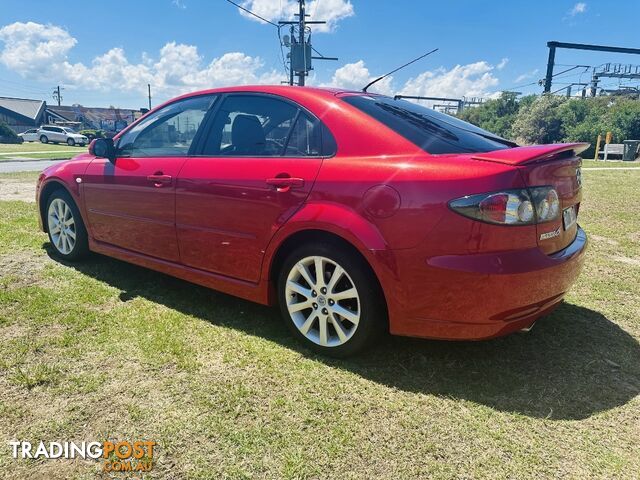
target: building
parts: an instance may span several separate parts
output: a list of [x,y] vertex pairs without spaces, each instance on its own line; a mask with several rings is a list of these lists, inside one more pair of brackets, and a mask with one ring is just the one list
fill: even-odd
[[117,133],[141,116],[142,114],[139,110],[112,108],[86,107],[79,105],[71,106],[47,106],[45,116],[48,123],[62,124],[68,126],[78,129],[91,129],[102,130],[112,133]]
[[45,113],[47,106],[45,101],[28,99],[5,97],[0,97],[0,122],[4,122],[13,130],[17,133],[20,133],[31,128],[38,127],[45,122]]
[[103,130],[108,133],[115,134],[143,115],[143,111],[130,109],[91,107],[85,107],[80,105],[66,106],[55,106],[47,105],[45,101],[39,100],[4,97],[0,97],[0,121],[5,123],[17,133],[46,124],[56,124],[71,127],[78,130],[87,129]]

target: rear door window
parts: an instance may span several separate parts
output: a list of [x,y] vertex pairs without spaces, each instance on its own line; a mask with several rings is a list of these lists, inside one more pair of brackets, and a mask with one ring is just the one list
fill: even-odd
[[229,95],[224,100],[216,114],[205,143],[203,154],[215,156],[255,156],[266,157],[281,156],[285,150],[287,141],[293,125],[298,115],[298,108],[287,102],[271,97],[256,95]]
[[341,97],[342,100],[357,108],[393,130],[418,146],[430,154],[445,154],[485,152],[499,150],[517,146],[516,144],[475,126],[451,116],[405,100],[396,100],[389,97],[374,95],[348,95]]

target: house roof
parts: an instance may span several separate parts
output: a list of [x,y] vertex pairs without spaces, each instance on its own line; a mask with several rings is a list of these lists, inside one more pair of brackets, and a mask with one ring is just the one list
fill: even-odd
[[37,120],[46,105],[46,101],[28,99],[5,97],[0,97],[0,107],[32,120]]
[[135,120],[135,110],[128,109],[93,107],[85,107],[80,105],[66,106],[54,106],[48,105],[47,112],[66,121],[80,121],[93,128],[102,128],[103,122],[114,122],[122,120],[129,122]]

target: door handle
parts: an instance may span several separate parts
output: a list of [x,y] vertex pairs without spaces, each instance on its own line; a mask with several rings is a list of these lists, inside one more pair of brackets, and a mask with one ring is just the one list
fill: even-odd
[[293,188],[300,188],[304,186],[304,179],[296,177],[275,177],[266,179],[266,183],[271,186],[274,186],[278,192],[286,192]]
[[172,182],[172,176],[168,175],[165,175],[159,172],[155,174],[147,176],[147,180],[153,182],[156,187],[160,187],[164,185],[169,184]]

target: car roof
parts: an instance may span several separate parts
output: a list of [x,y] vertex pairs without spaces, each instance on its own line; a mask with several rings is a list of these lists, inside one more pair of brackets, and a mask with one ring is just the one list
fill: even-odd
[[277,95],[293,99],[307,97],[311,96],[328,98],[337,96],[340,94],[362,94],[363,92],[340,88],[325,87],[278,85],[242,85],[238,86],[232,86],[201,90],[192,92],[173,98],[167,102],[160,106],[170,103],[176,100],[204,94],[239,93],[263,93]]

